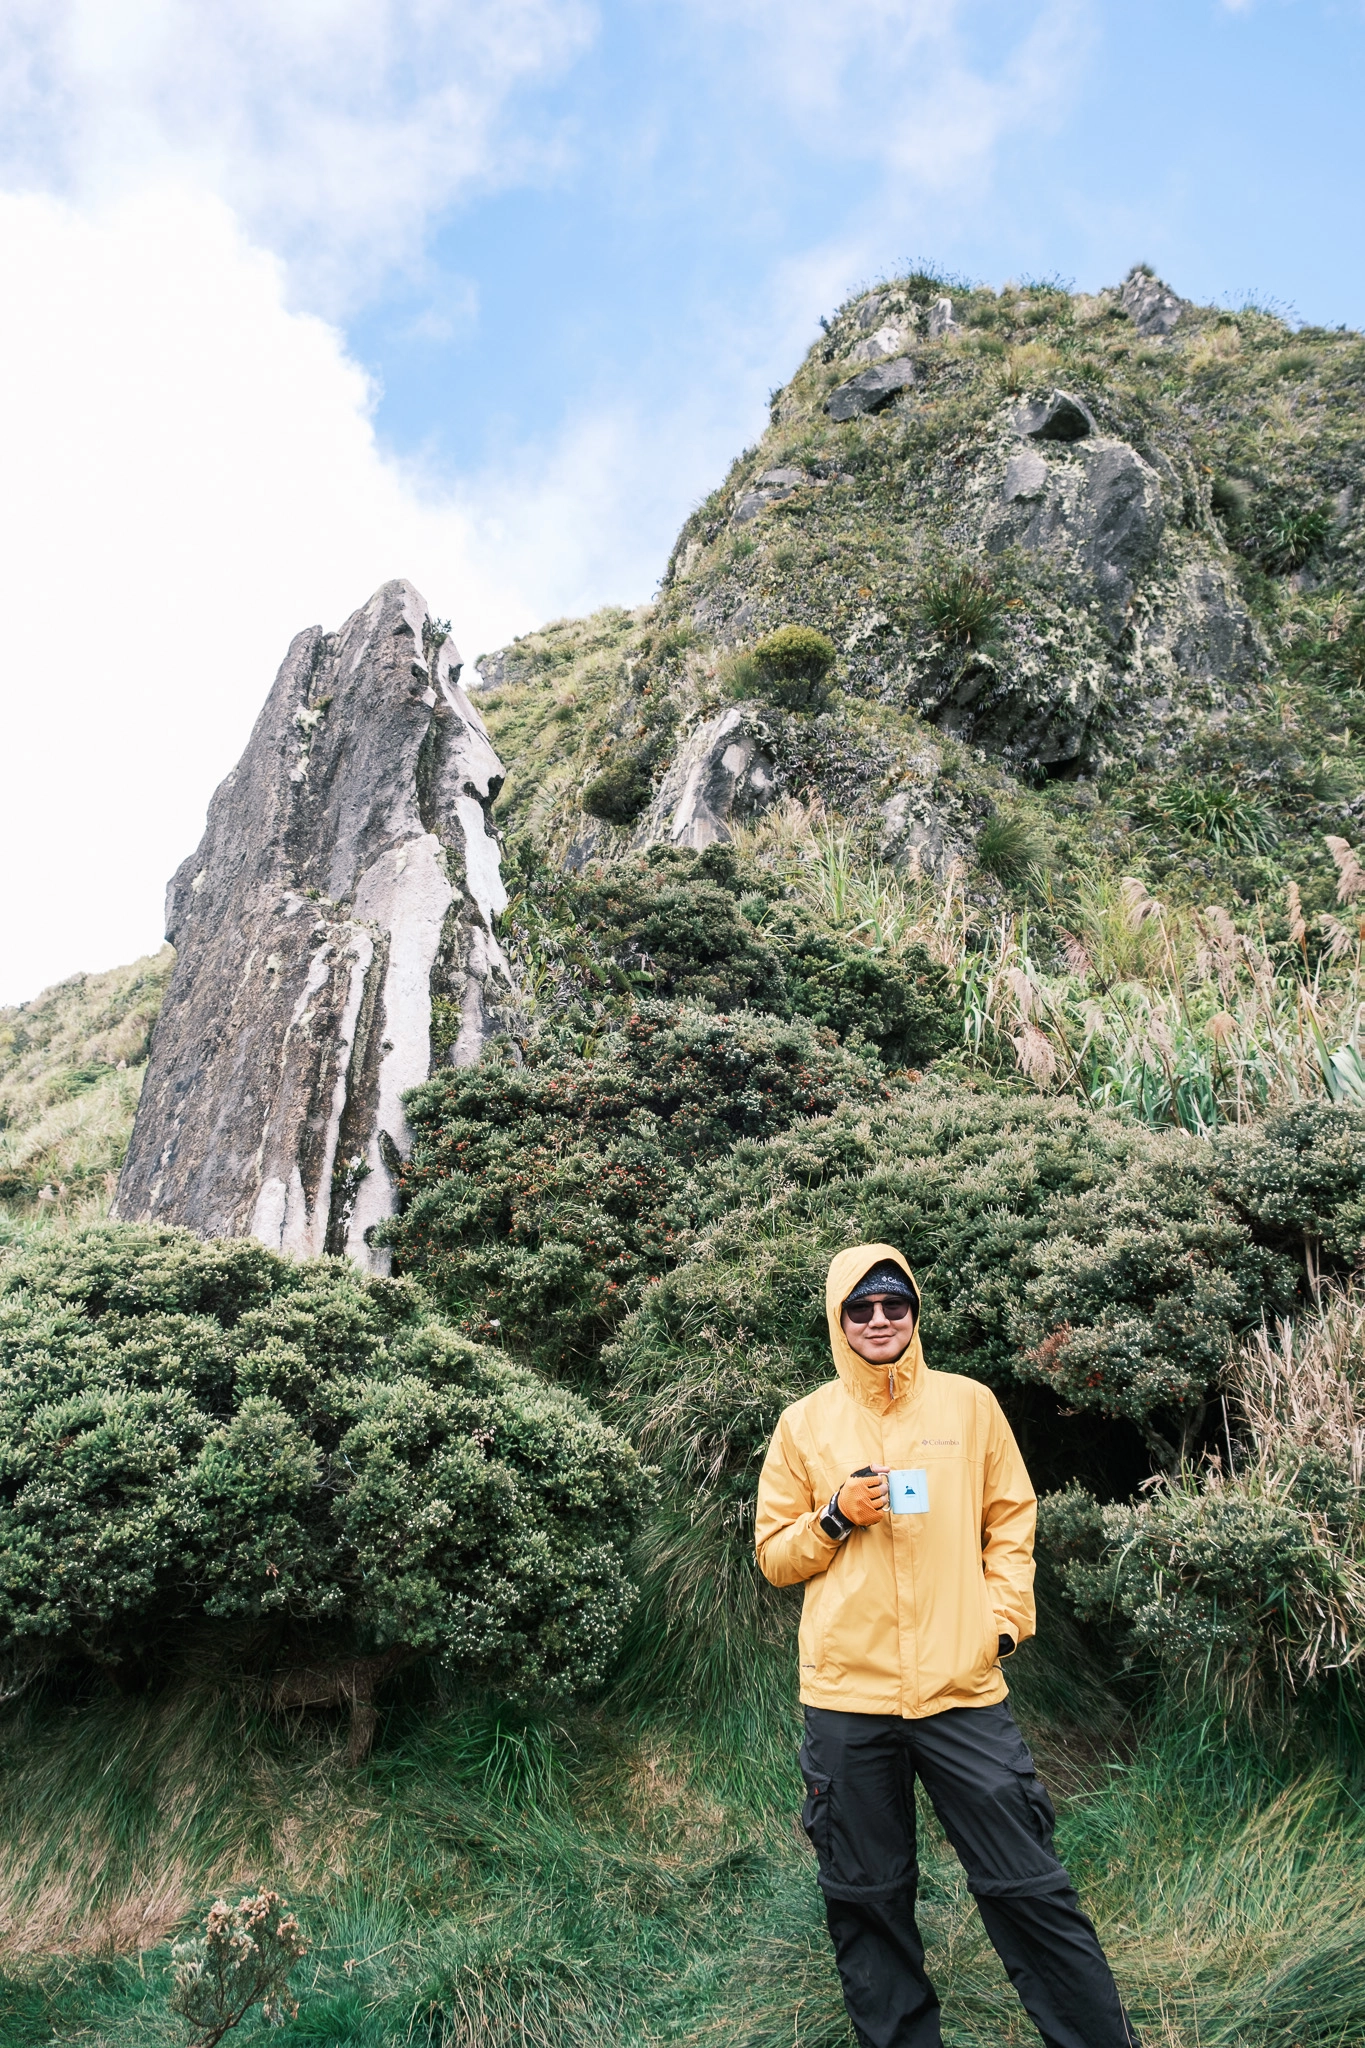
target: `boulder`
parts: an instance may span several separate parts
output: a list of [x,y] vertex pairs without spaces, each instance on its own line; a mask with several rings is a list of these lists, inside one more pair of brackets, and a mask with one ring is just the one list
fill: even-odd
[[894,358],[902,354],[907,340],[907,332],[904,326],[893,322],[884,325],[855,345],[849,353],[849,359],[854,363],[871,364]]
[[1013,423],[1017,432],[1035,440],[1047,440],[1071,443],[1097,433],[1096,423],[1088,408],[1079,400],[1059,390],[1054,390],[1047,398],[1029,402],[1016,410]]
[[1115,613],[1123,612],[1136,580],[1153,565],[1164,526],[1164,513],[1157,473],[1126,443],[1109,440],[1086,452],[1084,489],[1077,500],[1073,517],[1073,543],[1101,593]]
[[666,774],[637,840],[641,845],[665,840],[679,847],[697,850],[732,837],[732,825],[755,819],[780,793],[770,731],[753,706],[732,706],[701,725],[684,740]]
[[504,774],[481,720],[460,685],[460,657],[411,583],[389,582],[335,634],[313,627],[295,637],[241,759],[213,797],[202,842],[168,887],[166,929],[178,956],[155,1036],[116,1204],[121,1219],[183,1225],[203,1235],[253,1236],[286,1255],[345,1253],[368,1271],[387,1271],[388,1255],[371,1244],[371,1230],[394,1209],[393,1173],[410,1140],[401,1099],[439,1060],[468,1065],[515,1013],[515,987],[492,927],[506,900],[489,808]]
[[1160,280],[1148,272],[1135,268],[1126,279],[1118,301],[1140,335],[1162,337],[1173,331],[1187,303],[1179,298]]
[[824,410],[835,422],[843,422],[877,410],[889,402],[899,391],[910,387],[917,381],[914,365],[909,357],[898,357],[872,366],[836,388],[825,402]]

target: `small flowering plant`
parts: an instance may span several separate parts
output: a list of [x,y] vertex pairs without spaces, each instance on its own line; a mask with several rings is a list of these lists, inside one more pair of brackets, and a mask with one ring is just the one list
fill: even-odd
[[298,2013],[297,2001],[290,2000],[288,1980],[293,1967],[308,1952],[297,1919],[277,1892],[262,1890],[231,1908],[220,1898],[209,1910],[203,1934],[174,1947],[172,2009],[190,2022],[193,2032],[191,2048],[212,2048],[257,2005],[266,2021],[278,2021]]

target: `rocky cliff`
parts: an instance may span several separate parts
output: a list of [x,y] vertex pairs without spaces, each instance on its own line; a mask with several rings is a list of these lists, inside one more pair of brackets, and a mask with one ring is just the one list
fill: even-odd
[[402,1096],[438,1064],[471,1064],[506,1014],[513,987],[493,927],[505,900],[489,808],[504,778],[501,764],[460,682],[460,656],[412,584],[389,582],[335,634],[313,627],[295,637],[240,762],[214,795],[203,840],[169,884],[165,927],[177,954],[119,1187],[116,1210],[122,1218],[183,1224],[205,1235],[251,1235],[296,1257],[341,1251],[373,1270],[387,1266],[368,1233],[393,1210],[391,1171],[408,1144]]
[[[1139,268],[1119,287],[1087,297],[1051,285],[958,289],[923,274],[892,280],[842,306],[772,404],[770,428],[683,526],[653,606],[555,625],[480,660],[488,719],[510,770],[501,815],[573,866],[657,841],[699,846],[786,795],[818,795],[884,857],[940,868],[953,855],[971,865],[983,821],[1023,797],[1062,830],[1113,801],[1120,832],[1136,798],[1209,777],[1270,809],[1283,839],[1323,820],[1356,778],[1335,750],[1347,692],[1365,678],[1365,347],[1353,332],[1292,328],[1266,309],[1197,307]],[[819,714],[791,715],[756,691],[744,655],[764,633],[791,623],[820,628],[838,649],[832,700]],[[593,785],[606,766],[637,803],[594,810]],[[1281,715],[1286,684],[1294,689],[1292,721]]]

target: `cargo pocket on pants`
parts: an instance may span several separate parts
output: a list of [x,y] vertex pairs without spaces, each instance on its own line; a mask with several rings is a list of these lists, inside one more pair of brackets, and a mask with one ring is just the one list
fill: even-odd
[[817,1854],[822,1872],[828,1872],[830,1865],[830,1828],[829,1807],[832,1779],[826,1775],[806,1774],[807,1796],[801,1812],[801,1824]]
[[1031,1829],[1042,1846],[1050,1856],[1055,1856],[1053,1837],[1057,1819],[1056,1811],[1035,1769],[1030,1765],[1028,1771],[1016,1770],[1015,1774],[1023,1796]]

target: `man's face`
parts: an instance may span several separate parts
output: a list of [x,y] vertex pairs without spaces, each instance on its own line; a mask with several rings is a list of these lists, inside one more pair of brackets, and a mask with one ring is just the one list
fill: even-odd
[[[875,1296],[863,1298],[857,1307],[872,1307],[872,1318],[865,1323],[854,1322],[847,1305],[841,1313],[841,1327],[852,1349],[869,1362],[884,1364],[894,1363],[909,1345],[914,1331],[915,1323],[912,1305],[902,1297]],[[906,1312],[895,1320],[886,1314],[887,1303],[894,1309]]]

